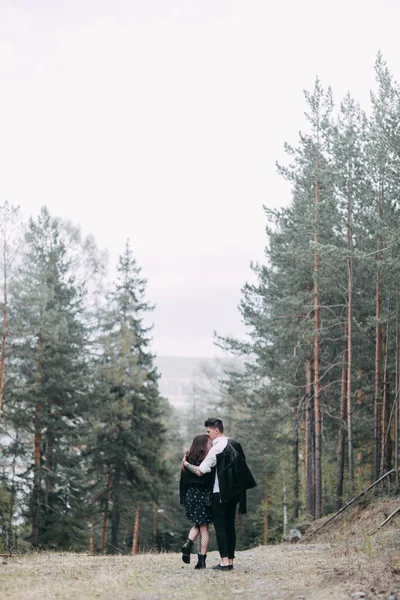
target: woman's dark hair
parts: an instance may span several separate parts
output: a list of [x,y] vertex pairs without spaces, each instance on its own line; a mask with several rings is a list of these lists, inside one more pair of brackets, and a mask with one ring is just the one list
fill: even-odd
[[208,447],[209,437],[207,434],[197,434],[193,439],[192,443],[186,454],[186,459],[188,463],[198,466],[203,460],[207,454],[209,449]]

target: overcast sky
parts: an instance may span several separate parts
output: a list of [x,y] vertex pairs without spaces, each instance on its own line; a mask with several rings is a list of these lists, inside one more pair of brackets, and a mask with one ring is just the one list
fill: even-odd
[[20,205],[25,216],[35,214],[44,203],[54,216],[66,217],[94,235],[100,247],[109,251],[110,273],[127,237],[148,281],[148,299],[157,305],[154,315],[154,349],[159,355],[208,356],[219,354],[212,342],[212,333],[243,335],[238,308],[241,287],[251,276],[249,261],[263,259],[265,221],[261,205],[280,206],[289,201],[289,190],[275,172],[275,161],[283,159],[283,141],[296,142],[298,130],[303,128],[303,88],[311,88],[317,74],[325,85],[331,84],[337,101],[349,90],[366,106],[374,79],[373,65],[377,51],[381,49],[396,79],[400,78],[399,22],[400,4],[397,0],[369,1],[255,0],[0,0],[0,165],[0,200]]

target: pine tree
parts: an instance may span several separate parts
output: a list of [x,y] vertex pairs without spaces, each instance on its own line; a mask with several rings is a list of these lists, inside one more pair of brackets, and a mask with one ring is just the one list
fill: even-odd
[[372,94],[372,114],[370,125],[368,151],[369,174],[373,197],[370,204],[369,219],[375,240],[376,250],[373,256],[375,263],[375,386],[374,419],[374,476],[376,480],[388,467],[389,457],[389,382],[387,378],[387,354],[389,329],[384,326],[390,321],[389,304],[395,305],[396,288],[393,290],[394,274],[397,270],[395,257],[398,253],[397,233],[399,220],[398,195],[400,189],[398,175],[400,166],[398,149],[399,145],[397,126],[399,111],[398,90],[383,58],[379,53],[375,65],[378,88],[377,93]]
[[[94,425],[96,432],[93,450],[92,469],[96,482],[97,496],[100,500],[110,494],[111,510],[111,531],[110,548],[113,553],[123,550],[120,537],[121,519],[125,524],[133,521],[137,507],[144,502],[158,501],[160,497],[160,486],[163,480],[162,472],[164,433],[162,402],[158,390],[158,375],[150,348],[149,328],[144,323],[145,315],[153,308],[145,299],[146,283],[127,243],[123,254],[119,259],[117,280],[108,296],[101,327],[102,333],[98,340],[99,354],[97,361],[95,395],[97,400]],[[106,520],[109,507],[107,502],[103,507],[104,515]],[[104,488],[106,479],[110,483]],[[103,534],[107,535],[106,526]]]
[[14,422],[14,426],[34,437],[33,466],[33,486],[30,500],[32,524],[32,545],[62,548],[81,547],[86,543],[86,517],[82,501],[85,479],[80,459],[82,445],[81,428],[83,417],[87,409],[86,402],[88,388],[86,350],[88,338],[83,309],[84,289],[76,283],[70,250],[78,237],[67,237],[60,221],[51,217],[47,209],[43,207],[38,218],[30,220],[26,234],[26,251],[14,289],[12,310],[15,318],[13,380],[9,396],[9,420]]
[[20,246],[20,236],[21,238],[19,209],[5,202],[0,208],[0,257],[2,288],[2,328],[1,341],[0,364],[0,423],[2,416],[3,400],[5,380],[6,358],[8,347],[8,332],[9,326],[8,322],[9,304],[9,285],[14,273],[15,265]]
[[345,423],[347,419],[349,488],[350,496],[354,497],[353,430],[352,419],[353,415],[352,398],[353,366],[353,335],[355,276],[354,272],[355,252],[355,241],[359,238],[361,215],[365,198],[369,191],[366,175],[367,166],[365,156],[365,149],[367,134],[367,119],[349,93],[341,103],[336,129],[333,152],[334,156],[334,173],[336,184],[336,190],[340,212],[343,216],[343,222],[340,228],[346,240],[343,245],[347,247],[342,260],[347,269],[347,290],[345,294],[345,301],[346,307],[344,329],[344,344],[342,366],[342,386],[340,408],[340,424],[337,454],[336,508],[341,508],[343,494]]

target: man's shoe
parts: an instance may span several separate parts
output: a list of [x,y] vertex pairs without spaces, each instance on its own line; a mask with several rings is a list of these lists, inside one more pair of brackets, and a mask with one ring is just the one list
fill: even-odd
[[234,569],[233,565],[224,565],[218,564],[211,568],[214,570],[226,571],[230,571]]
[[189,564],[190,562],[190,558],[191,550],[193,545],[193,541],[188,538],[187,539],[186,541],[183,545],[181,550],[182,554],[182,559],[184,563]]
[[207,555],[198,554],[198,561],[194,568],[197,569],[202,569],[206,568],[206,559]]

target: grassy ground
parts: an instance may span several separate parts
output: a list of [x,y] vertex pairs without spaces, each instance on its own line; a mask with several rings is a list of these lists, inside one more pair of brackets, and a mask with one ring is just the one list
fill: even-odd
[[[179,554],[166,553],[100,557],[81,554],[40,553],[0,560],[0,600],[136,600],[149,599],[206,600],[210,599],[277,600],[342,600],[352,598],[354,593],[363,592],[367,599],[400,600],[400,516],[375,535],[370,535],[400,503],[398,497],[390,500],[374,500],[366,506],[359,505],[345,512],[336,520],[324,528],[307,543],[260,547],[238,553],[234,571],[224,573],[213,571],[210,567],[218,562],[217,552],[210,553],[207,560],[207,570],[194,571],[195,554],[190,565],[184,565]],[[314,529],[321,523],[314,523]]]
[[368,598],[387,598],[392,595],[400,600],[400,578],[397,574],[394,557],[378,548],[367,547],[363,550],[354,546],[344,545],[332,546],[328,544],[300,545],[261,547],[238,553],[234,572],[225,573],[216,572],[209,567],[217,562],[217,555],[213,552],[208,558],[208,568],[202,572],[193,570],[194,556],[191,565],[184,565],[179,554],[143,554],[135,556],[100,557],[72,554],[40,554],[8,559],[0,563],[0,600],[83,600],[101,599],[114,600],[159,599],[205,600],[209,598],[287,600],[303,598],[307,600],[344,599],[350,598],[352,593],[364,591]]

